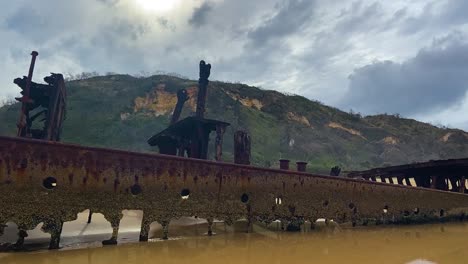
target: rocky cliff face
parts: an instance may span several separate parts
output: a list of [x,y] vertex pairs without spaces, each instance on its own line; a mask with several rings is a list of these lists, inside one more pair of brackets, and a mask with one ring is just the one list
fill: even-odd
[[[341,165],[345,170],[364,169],[379,166],[391,165],[436,159],[459,158],[468,156],[468,134],[460,130],[439,128],[413,120],[390,115],[382,115],[363,117],[347,113],[300,96],[289,96],[273,91],[267,91],[245,85],[216,82],[211,82],[208,92],[207,111],[206,116],[231,123],[225,138],[225,161],[232,161],[233,134],[236,129],[244,129],[249,131],[253,142],[252,149],[253,163],[260,166],[276,167],[278,158],[287,158],[293,161],[308,161],[310,171],[327,173],[332,166]],[[186,88],[191,99],[186,102],[181,118],[188,116],[195,111],[197,91],[196,82],[169,76],[160,75],[147,78],[136,78],[126,75],[115,75],[86,79],[67,83],[68,95],[68,110],[63,133],[63,141],[85,145],[116,148],[139,151],[154,151],[146,143],[147,139],[167,126],[175,104],[177,89]],[[15,104],[0,108],[0,135],[14,135],[16,122],[18,117],[19,105]]]

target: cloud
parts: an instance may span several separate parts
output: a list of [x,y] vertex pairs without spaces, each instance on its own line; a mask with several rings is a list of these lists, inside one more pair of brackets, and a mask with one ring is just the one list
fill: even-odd
[[102,3],[107,5],[109,6],[113,6],[117,5],[120,1],[121,0],[97,0],[98,2],[102,2]]
[[[445,107],[468,104],[468,100],[462,101],[455,99],[464,95],[462,79],[452,68],[464,69],[464,63],[457,54],[467,48],[463,38],[455,41],[453,35],[443,39],[447,32],[457,31],[462,35],[467,35],[466,1],[458,0],[401,0],[387,1],[365,0],[350,1],[282,0],[183,0],[172,10],[161,12],[146,10],[135,0],[89,0],[71,1],[49,0],[5,1],[0,12],[0,57],[4,58],[0,63],[0,99],[17,94],[18,90],[11,83],[13,78],[26,74],[31,50],[38,50],[40,54],[36,67],[35,78],[40,79],[50,71],[75,74],[86,71],[130,73],[165,71],[174,72],[197,79],[197,61],[204,59],[213,65],[211,78],[226,81],[236,81],[284,92],[296,93],[331,105],[362,110],[366,114],[381,111],[410,113],[428,120],[435,117],[431,111]],[[450,87],[450,93],[418,98],[421,103],[404,104],[404,98],[397,97],[403,90],[392,91],[390,82],[398,83],[397,87],[404,87],[408,98],[414,98],[423,91],[432,91],[434,85]],[[386,102],[381,103],[376,95],[374,101],[385,106],[379,108],[371,102],[363,102],[363,94],[372,94],[370,87],[378,86],[377,93],[396,100],[398,108]],[[453,122],[464,123],[460,111],[452,113],[461,117]],[[433,75],[427,80],[421,77],[428,71]],[[427,46],[435,39],[434,45]]]
[[432,33],[436,30],[441,31],[445,31],[448,27],[468,24],[468,18],[465,13],[468,13],[468,2],[464,0],[446,0],[444,1],[425,1],[425,4],[418,9],[416,13],[407,12],[400,26],[400,32],[404,34],[416,34],[422,32],[427,32]]
[[304,26],[311,22],[311,19],[314,13],[315,0],[288,0],[282,2],[276,6],[275,14],[269,18],[260,26],[255,28],[251,31],[248,34],[249,39],[253,41],[256,45],[260,45],[271,40],[287,36],[303,30]]
[[213,8],[211,3],[207,2],[205,2],[199,7],[195,8],[193,13],[190,19],[189,20],[189,24],[194,25],[192,26],[198,27],[203,26],[207,21],[209,13],[211,12]]
[[34,41],[42,41],[46,40],[48,36],[41,34],[43,28],[47,27],[48,22],[47,18],[41,15],[38,10],[27,6],[23,6],[17,10],[14,14],[6,18],[5,25],[8,29],[15,31],[19,34]]
[[367,5],[361,1],[356,1],[358,2],[353,2],[349,8],[342,11],[339,17],[340,19],[335,28],[340,34],[348,34],[354,32],[364,32],[375,31],[380,29],[380,23],[378,23],[385,14],[381,3],[374,2]]
[[429,47],[420,50],[416,56],[400,63],[391,61],[377,61],[371,64],[355,69],[349,78],[349,89],[340,105],[370,114],[387,112],[409,115],[434,112],[442,110],[462,102],[468,89],[468,43],[461,34],[454,33],[442,39],[438,39]]

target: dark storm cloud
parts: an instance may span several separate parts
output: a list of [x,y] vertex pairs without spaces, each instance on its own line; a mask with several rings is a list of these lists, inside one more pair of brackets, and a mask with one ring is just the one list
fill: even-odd
[[209,13],[211,12],[213,8],[212,3],[206,2],[205,2],[199,7],[195,8],[193,13],[190,19],[189,18],[189,23],[193,26],[198,27],[203,26],[207,21]]
[[367,113],[399,113],[407,115],[426,113],[444,109],[455,104],[461,103],[468,88],[468,43],[457,34],[453,34],[446,38],[436,41],[431,47],[420,50],[416,56],[401,63],[386,61],[376,62],[354,70],[353,74],[349,78],[349,89],[342,104],[343,106]]
[[261,25],[248,33],[248,38],[253,41],[254,45],[262,45],[270,40],[285,37],[301,31],[307,24],[311,22],[315,5],[315,1],[311,0],[289,0],[282,2],[276,6],[276,12],[272,17],[268,19]]

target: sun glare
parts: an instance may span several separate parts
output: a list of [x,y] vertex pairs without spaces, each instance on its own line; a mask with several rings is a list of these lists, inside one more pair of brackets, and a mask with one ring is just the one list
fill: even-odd
[[181,0],[135,0],[136,4],[146,11],[161,12],[166,12],[171,10],[175,8],[176,6],[180,1]]

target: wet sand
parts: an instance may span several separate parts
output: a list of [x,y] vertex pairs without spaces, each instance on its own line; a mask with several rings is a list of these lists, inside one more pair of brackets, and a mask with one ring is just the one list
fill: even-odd
[[[186,218],[171,224],[170,229],[171,240],[165,241],[154,239],[146,243],[126,243],[138,240],[139,213],[127,212],[122,222],[124,232],[119,234],[119,245],[102,247],[98,238],[108,238],[111,226],[103,236],[103,226],[106,231],[106,224],[95,217],[95,222],[87,227],[81,235],[71,227],[85,226],[87,214],[80,215],[79,219],[66,228],[62,241],[63,249],[56,251],[43,250],[26,253],[16,253],[0,254],[0,264],[47,263],[124,264],[163,263],[221,263],[225,264],[234,263],[356,263],[377,263],[381,264],[392,263],[468,263],[468,224],[464,223],[406,226],[386,226],[350,228],[342,227],[321,227],[311,231],[308,224],[302,232],[294,233],[274,230],[280,227],[274,222],[269,229],[255,224],[253,233],[246,233],[246,222],[240,222],[230,228],[222,223],[217,223],[214,228],[216,235],[212,237],[206,236],[207,225],[198,220]],[[151,231],[157,238],[160,234],[159,225],[154,225]],[[41,238],[31,239],[26,243],[40,242]],[[42,245],[48,241],[43,239]]]

